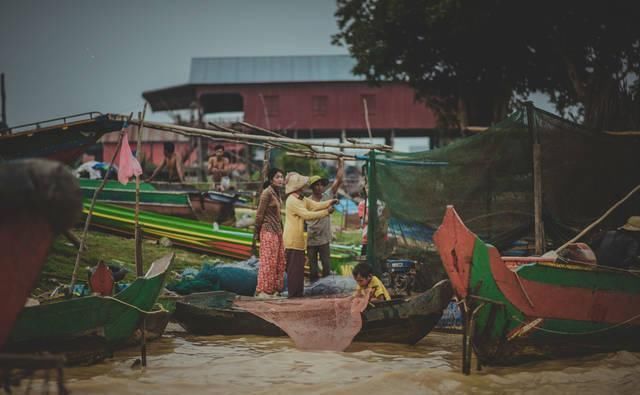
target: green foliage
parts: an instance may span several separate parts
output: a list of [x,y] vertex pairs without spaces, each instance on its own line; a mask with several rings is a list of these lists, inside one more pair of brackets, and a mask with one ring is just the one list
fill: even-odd
[[539,1],[534,3],[497,0],[483,2],[467,0],[338,0],[337,19],[340,32],[333,37],[334,44],[346,46],[358,62],[353,72],[375,83],[391,80],[407,81],[438,114],[443,124],[487,124],[503,119],[515,97],[537,91],[548,93],[559,111],[563,112],[577,104],[588,125],[603,128],[640,127],[640,103],[627,82],[636,78],[640,69],[640,30],[637,23],[640,3],[627,1],[608,1],[605,13],[600,3]]

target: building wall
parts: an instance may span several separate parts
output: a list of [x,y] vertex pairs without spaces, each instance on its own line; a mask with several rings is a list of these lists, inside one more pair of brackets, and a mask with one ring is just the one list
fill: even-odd
[[[142,145],[143,149],[142,154],[145,159],[157,166],[161,164],[164,158],[164,141],[159,142],[145,141]],[[108,161],[113,155],[117,144],[112,142],[103,142],[103,160]],[[176,152],[180,153],[182,155],[189,150],[190,146],[189,142],[174,142]],[[193,163],[198,159],[195,150],[190,156],[186,164],[189,165]],[[136,149],[136,143],[130,143],[132,151]]]
[[423,103],[415,101],[413,91],[408,85],[397,83],[388,83],[378,87],[371,87],[363,82],[319,82],[317,83],[285,83],[229,85],[201,85],[196,88],[197,96],[220,93],[239,93],[243,99],[245,121],[263,127],[274,129],[330,129],[335,130],[366,129],[363,101],[363,97],[367,97],[370,125],[372,129],[432,129],[436,127],[435,115]]

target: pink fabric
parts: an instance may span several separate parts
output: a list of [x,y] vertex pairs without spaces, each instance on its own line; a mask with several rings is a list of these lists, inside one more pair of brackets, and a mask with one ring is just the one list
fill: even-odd
[[282,235],[274,232],[269,231],[263,228],[260,232],[260,250],[259,257],[260,263],[256,291],[271,294],[282,291],[284,284],[285,260],[284,248]]
[[234,302],[234,306],[242,308],[279,327],[288,334],[295,344],[297,348],[309,350],[323,350],[342,351],[349,346],[362,327],[362,319],[361,314],[368,305],[368,295],[361,297],[347,296],[337,297],[305,298],[270,300],[239,300]]
[[365,214],[366,200],[362,200],[358,205],[358,215],[362,222],[361,221],[362,227],[362,243],[365,244],[367,243],[367,235],[368,213],[365,217]]
[[131,149],[129,145],[127,134],[125,132],[123,139],[118,158],[118,179],[122,184],[126,185],[131,177],[138,176],[142,174],[142,170],[140,164],[133,155]]

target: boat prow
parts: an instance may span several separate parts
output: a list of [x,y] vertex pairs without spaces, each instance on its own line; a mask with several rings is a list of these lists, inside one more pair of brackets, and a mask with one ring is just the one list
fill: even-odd
[[467,332],[473,348],[481,362],[491,364],[507,364],[539,358],[553,358],[624,349],[633,350],[640,349],[640,338],[636,335],[640,325],[640,278],[634,273],[591,265],[559,263],[545,257],[502,257],[496,248],[485,243],[467,228],[453,208],[448,206],[442,225],[433,237],[445,269],[454,286],[455,293],[467,314]]
[[69,364],[93,362],[110,355],[114,350],[127,345],[129,340],[145,314],[155,314],[151,311],[163,287],[167,271],[175,255],[172,253],[161,258],[153,263],[146,276],[137,278],[125,289],[112,297],[92,296],[74,298],[26,308],[20,313],[6,347],[13,352],[48,352],[65,354]]
[[70,228],[79,217],[81,208],[78,183],[69,171],[60,163],[39,159],[10,161],[0,164],[0,253],[0,265],[3,273],[0,277],[0,348],[2,348],[20,311],[33,287],[44,264],[51,244],[57,234]]

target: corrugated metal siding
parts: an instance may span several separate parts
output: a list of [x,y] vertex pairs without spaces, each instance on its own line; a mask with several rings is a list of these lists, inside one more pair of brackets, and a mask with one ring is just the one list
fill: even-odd
[[190,78],[190,84],[232,84],[255,83],[292,82],[356,81],[364,81],[363,77],[353,75],[351,71],[356,63],[354,59],[348,55],[321,55],[316,56],[287,56],[265,57],[233,57],[193,58],[191,63]]

